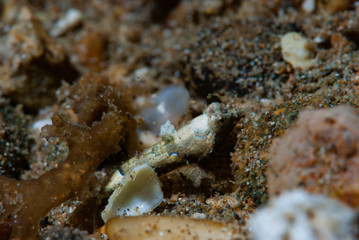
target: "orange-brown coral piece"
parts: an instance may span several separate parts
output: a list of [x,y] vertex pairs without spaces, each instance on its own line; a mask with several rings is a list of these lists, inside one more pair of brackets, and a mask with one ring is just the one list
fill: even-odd
[[275,141],[270,151],[270,167],[267,173],[268,177],[268,187],[270,196],[274,196],[284,191],[290,190],[295,188],[302,187],[308,191],[314,193],[326,194],[330,196],[341,200],[354,207],[359,207],[359,189],[358,185],[359,177],[358,173],[359,167],[358,161],[359,155],[359,114],[355,109],[345,106],[341,106],[330,109],[311,111],[306,111],[300,114],[297,123],[292,129],[288,130],[284,136]]
[[[56,137],[66,141],[69,149],[69,153],[65,162],[57,168],[51,170],[43,175],[38,179],[20,181],[0,176],[0,201],[1,205],[0,220],[0,224],[8,225],[12,228],[11,239],[31,239],[35,238],[40,221],[50,209],[73,197],[79,196],[83,187],[99,165],[107,156],[120,150],[119,143],[128,132],[127,124],[130,123],[131,117],[127,111],[122,111],[114,104],[120,101],[120,94],[105,94],[98,98],[94,97],[95,101],[102,97],[103,103],[107,103],[108,107],[104,108],[99,120],[91,123],[86,121],[95,118],[82,116],[82,108],[74,112],[79,114],[84,121],[79,123],[87,122],[87,125],[77,123],[75,124],[66,121],[65,117],[60,114],[54,114],[52,118],[52,125],[45,126],[42,132],[42,136],[47,138]],[[85,86],[90,82],[90,85],[100,82],[105,84],[109,81],[99,76],[90,76],[82,78],[81,84]],[[85,104],[86,107],[90,108],[90,104]],[[80,105],[80,99],[76,104]],[[86,110],[88,114],[92,111]],[[94,107],[99,106],[94,103]]]

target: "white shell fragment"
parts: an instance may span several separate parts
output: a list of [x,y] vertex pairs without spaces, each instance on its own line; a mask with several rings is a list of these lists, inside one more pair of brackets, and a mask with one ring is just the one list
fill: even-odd
[[314,58],[314,54],[311,50],[311,46],[309,41],[305,37],[298,33],[294,32],[291,32],[284,35],[281,39],[282,55],[285,61],[289,63],[295,68],[299,68],[303,70],[307,70],[314,66],[315,62]]
[[120,172],[119,170],[116,170],[113,175],[112,175],[110,180],[106,186],[105,189],[106,192],[110,192],[115,190],[121,183],[124,178],[124,177]]
[[173,135],[178,133],[177,132],[173,124],[168,120],[167,121],[167,122],[161,126],[160,131],[160,132],[159,136],[162,137],[169,135]]
[[110,197],[107,205],[101,215],[105,223],[111,218],[115,216],[125,215],[134,216],[149,212],[158,206],[163,201],[163,194],[160,186],[160,182],[155,171],[150,166],[143,164],[135,168],[127,173],[119,186]]
[[52,30],[51,31],[51,36],[56,37],[62,35],[67,32],[80,25],[83,19],[83,15],[82,14],[79,10],[75,9],[69,9],[66,14],[66,15],[56,22]]
[[249,224],[254,240],[355,240],[355,229],[357,229],[356,221],[356,215],[355,211],[335,200],[322,196],[311,195],[303,190],[297,190],[280,195],[280,197],[270,202],[268,206],[257,211],[255,215],[251,217]]

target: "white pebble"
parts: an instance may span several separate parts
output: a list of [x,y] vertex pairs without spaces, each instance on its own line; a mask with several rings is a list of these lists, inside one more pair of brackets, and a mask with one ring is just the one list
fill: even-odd
[[195,219],[206,219],[207,218],[206,214],[202,213],[194,213],[192,217]]
[[314,54],[311,50],[309,40],[304,37],[298,33],[293,32],[285,34],[281,39],[282,54],[285,61],[290,63],[294,68],[299,68],[303,70],[307,70],[314,66],[315,63],[314,58]]
[[314,0],[304,0],[302,3],[302,7],[304,11],[308,13],[312,13],[315,10],[316,6],[316,1]]
[[82,14],[79,10],[75,9],[69,9],[66,14],[66,15],[56,22],[51,32],[51,36],[56,37],[62,35],[76,27],[80,25],[83,19],[83,15]]

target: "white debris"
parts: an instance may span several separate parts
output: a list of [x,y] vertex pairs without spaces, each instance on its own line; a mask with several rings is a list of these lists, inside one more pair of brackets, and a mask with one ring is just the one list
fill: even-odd
[[319,44],[324,42],[326,40],[324,39],[323,38],[323,37],[319,35],[320,36],[316,36],[313,40],[315,43]]
[[151,131],[157,135],[159,134],[161,125],[165,124],[165,122],[169,119],[172,123],[177,124],[187,111],[190,98],[188,90],[182,86],[168,86],[161,90],[157,93],[151,96],[151,98],[146,100],[150,106],[145,108],[141,109],[140,114]]
[[46,118],[35,121],[32,125],[32,129],[39,133],[41,132],[41,128],[45,126],[46,125],[51,125],[52,123],[51,117],[49,116],[47,117]]
[[160,186],[160,182],[155,171],[151,167],[146,164],[144,164],[134,168],[126,174],[120,185],[109,198],[108,203],[101,215],[105,223],[111,218],[115,216],[125,215],[134,216],[149,212],[158,206],[163,200],[163,194]]
[[52,123],[51,117],[53,113],[53,112],[51,109],[47,108],[40,110],[39,115],[32,124],[31,127],[31,132],[33,136],[36,140],[38,144],[43,144],[45,147],[48,143],[48,141],[40,136],[41,130],[44,126],[53,124]]
[[307,70],[314,66],[315,63],[314,58],[314,53],[312,52],[310,42],[304,37],[298,33],[294,32],[285,34],[281,39],[282,54],[285,61],[290,63],[294,68],[300,68],[303,70]]
[[162,137],[170,135],[176,135],[177,133],[177,132],[173,124],[168,120],[167,121],[167,122],[161,126],[160,131],[160,137]]
[[137,131],[138,135],[138,139],[141,144],[145,147],[149,147],[157,143],[162,139],[156,136],[152,131],[146,130],[139,130]]
[[314,0],[304,0],[302,3],[302,8],[305,12],[310,13],[314,12],[314,11],[316,7],[316,1]]
[[195,213],[191,216],[195,219],[206,219],[207,217],[207,215],[203,213]]
[[142,68],[135,70],[134,74],[135,76],[135,80],[137,81],[141,81],[145,79],[150,75],[150,71],[149,68],[145,67],[142,67]]
[[265,98],[261,98],[263,99],[260,99],[260,103],[265,107],[270,107],[274,105],[274,101],[270,99]]
[[56,37],[62,35],[67,32],[80,25],[83,19],[83,15],[82,14],[79,10],[75,9],[69,9],[64,17],[57,21],[51,31],[51,36]]
[[[189,127],[189,132],[193,134],[194,137],[200,138],[204,138],[209,135],[214,133],[209,124],[209,118],[207,114],[203,114],[193,119],[190,126]],[[187,135],[188,132],[186,131],[184,135]]]
[[106,186],[105,189],[105,191],[110,192],[110,191],[114,191],[120,184],[124,178],[124,177],[120,172],[119,170],[116,170],[114,174],[112,176],[110,180]]
[[257,211],[251,218],[249,224],[254,240],[350,240],[355,239],[355,231],[358,227],[355,225],[356,215],[355,211],[335,200],[322,196],[312,195],[302,190],[297,190],[283,194],[278,198],[271,201],[268,206]]

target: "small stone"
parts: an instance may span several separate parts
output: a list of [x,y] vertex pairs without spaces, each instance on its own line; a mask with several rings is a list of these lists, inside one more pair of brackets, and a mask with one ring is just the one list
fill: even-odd
[[192,217],[196,219],[206,219],[207,218],[206,214],[202,213],[194,213]]
[[79,10],[75,9],[69,9],[66,14],[65,16],[55,23],[54,27],[51,32],[51,36],[56,37],[57,37],[64,34],[74,28],[81,24],[83,18],[82,14]]
[[281,37],[281,42],[282,54],[285,61],[290,63],[294,68],[299,68],[303,70],[307,70],[313,67],[315,63],[314,60],[314,54],[311,48],[310,42],[304,37],[298,33],[294,32],[290,32]]
[[305,12],[310,13],[314,12],[316,7],[316,3],[315,0],[304,0],[302,4],[302,8]]

